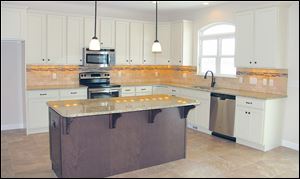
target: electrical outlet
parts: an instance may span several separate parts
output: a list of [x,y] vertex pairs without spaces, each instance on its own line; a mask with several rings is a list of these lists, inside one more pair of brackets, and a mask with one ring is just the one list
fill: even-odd
[[263,79],[263,85],[266,86],[267,84],[267,79]]
[[269,79],[269,86],[274,86],[274,80],[273,79]]
[[155,75],[157,78],[158,76],[158,72],[156,70]]
[[52,79],[57,79],[57,74],[56,73],[52,73]]
[[239,77],[239,83],[243,83],[243,77]]
[[186,78],[187,76],[187,74],[185,73],[183,73],[183,78]]
[[122,72],[120,70],[118,73],[118,77],[121,77],[122,76]]
[[249,82],[251,84],[256,85],[257,83],[257,78],[253,77],[250,77]]

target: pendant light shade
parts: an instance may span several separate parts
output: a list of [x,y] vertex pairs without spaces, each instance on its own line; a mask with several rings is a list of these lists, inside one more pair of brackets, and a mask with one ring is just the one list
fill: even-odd
[[97,1],[95,1],[95,21],[94,32],[94,36],[90,42],[89,45],[89,50],[100,50],[101,46],[100,48],[100,43],[97,37],[96,36],[97,19]]
[[157,14],[158,10],[158,2],[156,1],[155,5],[156,3],[156,38],[152,46],[152,52],[157,53],[157,52],[161,52],[162,50],[161,45],[158,40],[157,35],[158,31],[157,29],[158,25],[157,27],[158,19],[157,21],[158,17],[158,12]]

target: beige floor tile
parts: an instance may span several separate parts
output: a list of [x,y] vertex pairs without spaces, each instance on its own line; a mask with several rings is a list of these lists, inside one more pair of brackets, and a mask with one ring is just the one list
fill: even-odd
[[[276,177],[280,178],[287,177],[299,177],[299,152],[284,147],[280,147],[268,152],[263,152],[247,147],[222,139],[192,130],[187,130],[187,158],[148,168],[112,176],[111,178],[183,178],[203,177],[201,178],[220,177],[222,178],[227,177]],[[15,177],[22,178],[26,177],[39,178],[47,177],[52,178],[56,177],[54,173],[51,169],[51,163],[49,153],[49,133],[35,134],[27,136],[24,130],[1,131],[1,177]]]

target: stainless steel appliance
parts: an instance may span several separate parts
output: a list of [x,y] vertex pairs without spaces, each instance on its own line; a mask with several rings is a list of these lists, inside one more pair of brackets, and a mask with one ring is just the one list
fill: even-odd
[[214,132],[211,134],[217,136],[224,138],[235,141],[234,132],[235,109],[235,96],[223,94],[215,93],[211,93],[210,114],[210,120],[209,129]]
[[84,72],[79,74],[80,84],[83,85],[88,86],[88,97],[89,99],[100,98],[119,97],[120,93],[121,90],[120,85],[110,83],[110,76],[109,72]]
[[114,65],[115,65],[115,50],[113,49],[108,49],[94,50],[90,50],[87,48],[83,48],[83,64],[84,66],[97,67],[108,67]]

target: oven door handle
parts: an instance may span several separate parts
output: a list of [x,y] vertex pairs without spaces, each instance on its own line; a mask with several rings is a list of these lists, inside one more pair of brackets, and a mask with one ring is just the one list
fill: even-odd
[[104,92],[108,93],[112,91],[105,89],[107,90],[89,90],[90,93],[95,93]]

